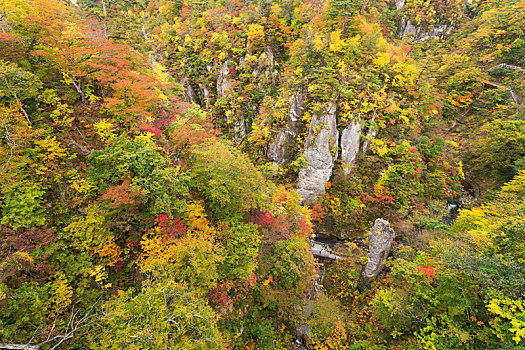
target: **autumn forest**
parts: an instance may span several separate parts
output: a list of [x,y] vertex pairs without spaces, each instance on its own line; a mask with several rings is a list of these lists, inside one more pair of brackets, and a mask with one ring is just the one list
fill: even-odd
[[525,0],[0,0],[0,349],[43,350],[79,349],[280,350],[446,350],[525,349]]

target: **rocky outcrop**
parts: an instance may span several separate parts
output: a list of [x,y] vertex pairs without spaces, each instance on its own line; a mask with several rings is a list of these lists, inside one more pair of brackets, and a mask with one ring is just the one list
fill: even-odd
[[267,151],[267,157],[275,163],[280,164],[291,161],[293,148],[295,147],[299,129],[299,123],[304,107],[305,96],[301,93],[295,93],[290,99],[290,107],[288,115],[287,125],[279,131],[273,143],[269,147]]
[[501,63],[494,66],[487,68],[486,68],[483,70],[490,71],[495,69],[499,69],[518,70],[525,70],[525,68],[519,66],[503,63]]
[[389,254],[392,242],[395,236],[395,232],[391,227],[388,221],[379,218],[375,220],[374,226],[371,228],[371,232],[368,238],[369,246],[368,261],[364,271],[363,275],[368,278],[376,277],[382,270],[385,264],[385,260]]
[[181,84],[184,88],[185,89],[184,94],[184,98],[186,102],[194,104],[197,104],[197,97],[188,77],[189,76],[184,76],[181,82]]
[[263,82],[265,81],[270,84],[270,88],[272,91],[275,87],[275,84],[278,73],[275,69],[275,58],[274,51],[272,47],[267,46],[264,51],[260,56],[258,61],[257,66],[252,72],[252,77],[265,78],[263,79],[259,79],[258,87],[263,88],[264,86]]
[[429,31],[425,31],[419,30],[417,34],[417,40],[420,41],[424,41],[430,39],[437,38],[442,39],[449,35],[452,30],[452,27],[448,25],[444,24],[443,25],[439,25],[435,26]]
[[208,109],[210,108],[210,91],[207,86],[203,84],[204,85],[199,85],[200,88],[202,92],[202,100],[203,100],[207,110]]
[[350,172],[354,161],[359,151],[361,132],[362,134],[362,124],[361,120],[357,121],[352,121],[348,127],[344,129],[341,135],[341,159],[343,167],[343,171],[344,175],[348,175]]
[[[437,38],[442,39],[450,33],[452,29],[452,26],[446,24],[436,25],[430,28],[425,28],[415,25],[409,20],[404,16],[402,16],[399,31],[399,38],[412,37],[414,41],[419,42],[425,41],[425,40]],[[402,11],[406,3],[406,0],[396,0],[396,8],[398,11]]]
[[446,36],[451,33],[452,27],[445,24],[441,25],[437,25],[427,30],[421,27],[415,26],[409,19],[408,21],[404,16],[401,20],[401,24],[399,32],[399,38],[404,38],[409,36],[413,37],[413,40],[419,42],[425,41],[425,40],[437,38],[442,39]]
[[410,36],[416,36],[418,30],[416,26],[414,26],[410,20],[408,20],[403,16],[401,20],[401,23],[399,33],[399,38],[404,38]]
[[233,62],[229,60],[228,60],[223,63],[217,79],[217,97],[220,98],[225,97],[228,95],[232,88],[232,84],[229,78],[230,71],[229,70],[229,65]]
[[[376,113],[374,112],[370,120],[367,122],[368,128],[364,130],[365,121],[360,119],[359,121],[353,121],[347,128],[343,130],[341,137],[341,157],[344,175],[348,175],[351,171],[353,163],[354,163],[359,151],[366,154],[369,150],[371,142],[377,135],[379,131],[379,127],[375,121],[376,119]],[[360,140],[364,131],[366,131],[364,139],[360,148]]]
[[282,164],[291,161],[292,149],[295,143],[295,140],[297,135],[286,127],[279,131],[273,143],[269,147],[267,153],[267,157],[272,161],[277,164]]
[[376,115],[375,111],[372,117],[368,123],[369,124],[365,139],[363,142],[361,149],[364,154],[367,154],[370,148],[371,141],[376,137],[379,131],[379,126],[375,123]]
[[[227,59],[222,66],[217,80],[217,98],[227,97],[229,93],[233,88],[233,84],[229,78],[230,72],[229,65],[233,62]],[[235,145],[239,145],[242,141],[246,135],[247,131],[245,120],[243,117],[238,117],[236,113],[232,113],[226,120],[230,125],[230,132]]]
[[247,133],[245,119],[241,117],[240,118],[230,119],[227,120],[232,120],[232,125],[230,129],[230,132],[235,145],[237,146],[240,145]]
[[325,108],[325,113],[319,116],[315,115],[312,119],[308,135],[304,149],[303,156],[309,164],[305,167],[300,169],[299,174],[299,180],[297,186],[297,190],[303,202],[310,202],[314,200],[325,191],[325,185],[328,181],[332,173],[334,162],[337,158],[337,149],[339,134],[337,129],[336,114],[337,106],[335,102],[330,102]]

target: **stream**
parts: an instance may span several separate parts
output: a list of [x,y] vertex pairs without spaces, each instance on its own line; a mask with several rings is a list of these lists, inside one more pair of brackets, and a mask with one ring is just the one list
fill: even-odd
[[[337,237],[318,232],[310,239],[312,246],[323,246],[323,251],[325,250],[330,253],[335,252],[339,246],[349,242],[355,243],[362,249],[367,250],[362,237],[358,237],[350,239],[341,239]],[[331,263],[331,259],[320,257],[314,255],[316,263],[316,270],[318,277],[313,283],[311,288],[307,293],[306,299],[308,302],[316,299],[318,294],[324,292],[324,287],[322,283],[325,271],[325,265]],[[445,224],[451,226],[458,216],[461,205],[458,201],[454,199],[446,202],[448,214],[442,219]],[[309,338],[310,328],[306,323],[297,326],[295,343],[297,347],[294,349],[301,350],[308,350],[305,343],[305,338]],[[307,304],[305,308],[304,315],[306,319],[313,313],[309,305]]]

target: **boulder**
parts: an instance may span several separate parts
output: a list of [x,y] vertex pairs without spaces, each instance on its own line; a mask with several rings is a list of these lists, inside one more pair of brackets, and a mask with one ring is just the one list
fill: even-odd
[[375,220],[374,226],[371,228],[371,232],[368,238],[369,246],[368,261],[364,271],[363,275],[368,278],[376,277],[381,271],[385,265],[385,261],[390,251],[395,234],[388,221],[379,218]]
[[330,102],[325,108],[325,114],[313,116],[304,149],[303,156],[309,164],[305,167],[301,168],[299,172],[299,180],[297,186],[297,190],[303,203],[311,202],[321,195],[325,192],[325,185],[331,176],[334,163],[337,158],[337,150],[339,135],[337,128],[336,115],[337,106],[335,102]]

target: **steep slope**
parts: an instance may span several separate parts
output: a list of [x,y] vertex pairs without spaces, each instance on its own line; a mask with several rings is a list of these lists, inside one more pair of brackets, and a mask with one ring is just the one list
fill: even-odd
[[[0,348],[67,349],[295,349],[297,336],[309,349],[518,349],[523,346],[525,281],[523,233],[525,166],[525,41],[524,0],[490,1],[429,0],[382,1],[318,0],[205,1],[197,0],[114,1],[13,0],[3,4],[0,42]],[[315,261],[310,250],[312,234],[321,234],[316,246],[336,254],[338,261]]]

